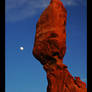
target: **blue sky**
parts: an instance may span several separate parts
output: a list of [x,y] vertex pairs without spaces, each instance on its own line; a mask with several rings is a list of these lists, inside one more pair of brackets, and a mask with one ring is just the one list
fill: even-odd
[[[5,64],[6,74],[5,78],[6,82],[6,92],[46,92],[47,84],[46,74],[41,64],[33,57],[32,52],[35,35],[36,29],[36,24],[40,16],[43,11],[48,5],[50,0],[6,0],[6,28],[5,32],[6,38],[5,44],[6,42],[5,50],[6,48],[6,66]],[[63,61],[68,67],[70,73],[74,76],[79,76],[81,79],[82,80],[86,82],[87,81],[86,78],[87,73],[86,69],[87,57],[87,32],[87,27],[86,22],[87,24],[86,16],[87,18],[86,5],[86,0],[62,0],[62,1],[64,5],[67,10],[67,15],[68,13],[67,20],[66,30],[67,36],[67,49],[66,54]],[[22,51],[19,50],[20,46],[24,46],[24,50]]]

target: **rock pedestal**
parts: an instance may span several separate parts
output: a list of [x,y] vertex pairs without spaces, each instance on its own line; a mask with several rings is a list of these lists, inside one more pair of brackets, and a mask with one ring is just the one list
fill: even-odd
[[67,12],[62,3],[60,0],[51,0],[50,4],[49,5],[44,11],[40,17],[37,23],[36,28],[35,42],[34,43],[33,54],[36,59],[38,59],[43,66],[45,70],[47,73],[47,77],[48,83],[47,92],[86,92],[86,84],[79,79],[81,78],[75,77],[74,79],[67,69],[67,66],[63,64],[63,58],[65,54],[66,50],[66,30],[65,28],[66,26]]
[[74,77],[76,78],[72,77],[72,76],[69,72],[66,65],[62,64],[54,64],[50,65],[46,64],[45,66],[44,64],[44,68],[47,73],[47,77],[48,83],[47,92],[87,92],[86,85],[85,83],[81,81],[79,77]]

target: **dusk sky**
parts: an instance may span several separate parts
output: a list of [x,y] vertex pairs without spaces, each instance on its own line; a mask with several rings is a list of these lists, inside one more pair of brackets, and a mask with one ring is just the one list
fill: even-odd
[[[50,1],[51,0],[6,0],[6,17],[5,32],[6,42],[5,40],[6,45],[5,47],[6,53],[5,60],[6,58],[5,65],[5,79],[6,83],[5,84],[5,88],[6,92],[46,92],[48,82],[47,84],[46,72],[44,70],[42,65],[33,57],[32,52],[36,30],[36,24],[41,15],[44,10],[48,5]],[[66,38],[67,44],[67,50],[65,56],[63,60],[64,64],[68,66],[68,69],[70,73],[74,76],[78,76],[82,79],[81,80],[87,83],[87,38],[87,9],[86,0],[61,0],[63,3],[67,11],[67,23],[66,28],[67,40]],[[20,51],[20,47],[24,47],[24,49]]]

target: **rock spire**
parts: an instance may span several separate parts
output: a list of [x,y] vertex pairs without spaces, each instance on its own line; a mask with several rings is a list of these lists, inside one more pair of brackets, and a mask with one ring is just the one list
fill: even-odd
[[81,81],[79,77],[75,77],[75,79],[69,72],[66,65],[63,64],[63,58],[65,54],[66,50],[66,26],[67,16],[67,12],[63,5],[63,3],[59,0],[51,0],[50,4],[49,5],[44,11],[40,17],[37,23],[36,28],[36,32],[34,45],[33,52],[34,57],[39,60],[45,70],[47,74],[47,78],[48,82],[47,92],[87,92],[86,84],[85,83]]

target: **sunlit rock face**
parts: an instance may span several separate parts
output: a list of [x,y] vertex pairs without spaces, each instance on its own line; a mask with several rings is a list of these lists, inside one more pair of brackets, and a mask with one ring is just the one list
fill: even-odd
[[61,1],[59,0],[52,0],[50,4],[45,10],[40,17],[37,23],[36,28],[36,33],[34,47],[33,51],[33,55],[43,64],[50,63],[55,63],[56,61],[57,56],[59,60],[60,59],[62,63],[62,60],[65,54],[66,50],[66,29],[65,31],[66,20],[67,14],[66,10],[63,5]]
[[67,14],[66,10],[63,5],[61,1],[59,0],[51,0],[50,4],[45,10],[40,17],[37,23],[36,28],[36,32],[34,45],[33,52],[34,57],[42,64],[47,74],[47,78],[48,82],[47,92],[87,92],[86,84],[85,83],[81,81],[79,77],[72,77],[72,76],[69,72],[66,65],[63,64],[63,58],[65,54],[66,50],[66,28],[65,30],[66,24]]
[[81,81],[79,77],[73,77],[69,72],[66,65],[62,64],[58,63],[60,64],[56,64],[48,65],[49,64],[44,65],[44,69],[46,70],[48,83],[47,90],[47,92],[87,92],[86,84],[85,83]]

